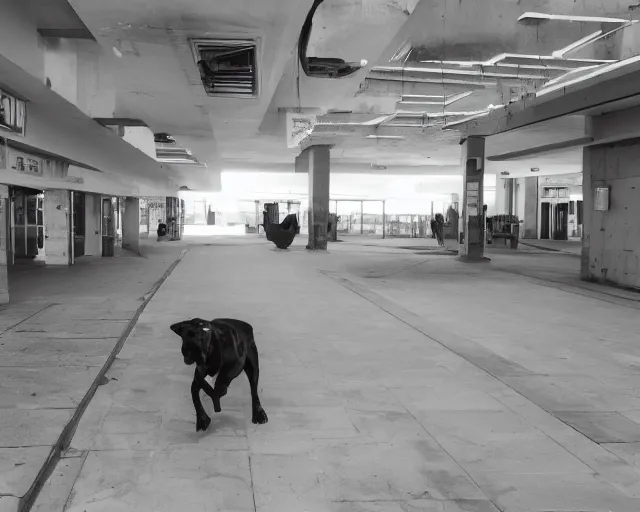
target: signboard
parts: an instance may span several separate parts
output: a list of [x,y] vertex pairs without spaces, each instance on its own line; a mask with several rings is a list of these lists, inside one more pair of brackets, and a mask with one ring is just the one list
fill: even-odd
[[609,211],[609,197],[610,187],[596,187],[594,194],[594,211]]
[[287,148],[293,148],[298,147],[302,140],[308,136],[312,132],[313,128],[317,122],[317,116],[313,114],[304,113],[286,112],[287,136]]

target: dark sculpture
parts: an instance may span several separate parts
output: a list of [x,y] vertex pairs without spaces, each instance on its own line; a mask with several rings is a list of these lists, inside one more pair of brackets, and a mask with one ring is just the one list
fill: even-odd
[[267,240],[272,242],[280,249],[287,249],[292,243],[295,237],[295,235],[299,233],[299,226],[296,214],[288,214],[280,224],[272,223],[268,217],[268,213],[264,210],[263,215],[264,220],[262,225],[265,231]]

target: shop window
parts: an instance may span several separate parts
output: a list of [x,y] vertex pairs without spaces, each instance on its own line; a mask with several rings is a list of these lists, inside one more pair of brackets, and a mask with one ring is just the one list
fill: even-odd
[[5,92],[0,90],[0,127],[20,134],[24,134],[25,121],[26,115],[26,105],[25,101],[19,99]]

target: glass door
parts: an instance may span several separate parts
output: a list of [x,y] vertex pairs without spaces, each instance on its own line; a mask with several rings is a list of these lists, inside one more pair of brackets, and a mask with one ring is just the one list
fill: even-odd
[[85,252],[85,218],[86,220],[85,211],[85,194],[81,192],[73,192],[73,233],[74,255],[75,257],[84,256]]

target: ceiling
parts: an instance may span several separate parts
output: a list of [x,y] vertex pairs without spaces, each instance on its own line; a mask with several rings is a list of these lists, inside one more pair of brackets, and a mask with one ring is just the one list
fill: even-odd
[[[421,126],[405,127],[406,120],[390,118],[382,127],[343,123],[325,115],[324,128],[314,128],[313,141],[331,140],[333,172],[372,173],[384,170],[389,174],[459,174],[461,170],[461,134],[454,130],[442,131],[444,123],[510,100],[514,92],[539,88],[560,73],[552,68],[536,71],[544,79],[530,78],[534,71],[516,78],[496,78],[485,70],[481,76],[466,75],[459,81],[450,78],[462,68],[458,63],[437,75],[423,68],[449,61],[485,61],[502,53],[549,55],[601,29],[608,30],[620,23],[550,21],[536,25],[517,23],[525,12],[589,16],[618,16],[630,19],[629,3],[616,0],[495,0],[479,2],[452,0],[325,0],[316,13],[307,55],[342,58],[348,61],[368,60],[368,65],[350,77],[338,80],[310,78],[298,69],[296,42],[313,0],[68,0],[78,17],[110,57],[116,71],[116,117],[142,119],[154,132],[169,132],[211,171],[292,171],[298,148],[287,148],[286,111],[315,109],[322,115],[333,109],[354,113],[402,114],[403,109],[423,117]],[[260,95],[256,100],[206,96],[188,41],[193,38],[241,38],[259,40]],[[566,126],[551,123],[535,129],[517,131],[506,137],[489,138],[486,155],[507,154],[517,148],[542,148],[567,132]],[[565,148],[487,165],[497,168],[524,168],[532,162],[551,173],[580,167],[580,149]],[[608,39],[590,44],[570,55],[575,59],[618,59],[628,48],[620,31]],[[406,94],[442,96],[430,105],[398,105]],[[568,131],[578,139],[585,134],[579,123]],[[70,23],[70,19],[51,20],[51,25]],[[112,48],[116,46],[122,58],[116,57]]]

